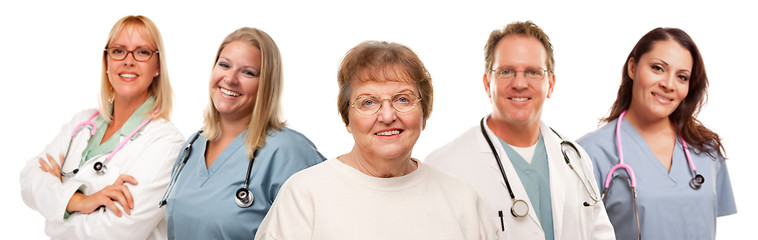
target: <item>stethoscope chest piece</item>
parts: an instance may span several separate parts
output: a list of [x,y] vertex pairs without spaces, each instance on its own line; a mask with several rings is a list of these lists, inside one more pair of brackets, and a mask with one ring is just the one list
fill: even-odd
[[511,208],[511,214],[515,217],[523,217],[527,215],[529,209],[528,205],[524,200],[520,199],[516,199],[513,203],[513,204]]
[[[154,114],[148,117],[138,126],[123,140],[108,154],[104,161],[95,162],[92,168],[96,171],[97,175],[105,175],[107,169],[106,164],[112,159],[114,155],[122,149],[126,143],[132,141],[142,134],[138,133],[148,124],[159,111],[160,108],[156,108]],[[97,132],[97,128],[95,124],[92,120],[100,114],[97,110],[84,122],[78,124],[72,134],[68,144],[65,157],[61,161],[61,167],[63,167],[66,159],[69,155],[73,141],[79,132],[83,127],[87,127],[91,129],[88,133],[89,133],[90,140]],[[61,177],[72,177],[79,172],[79,167],[70,172],[61,172]],[[80,166],[84,163],[82,158],[80,160]]]
[[240,188],[236,191],[235,196],[235,201],[239,207],[246,208],[252,205],[253,201],[254,201],[254,197],[252,193],[249,189],[245,188]]
[[695,177],[691,179],[690,184],[691,187],[696,190],[700,189],[705,180],[703,176],[697,173]]
[[96,162],[93,166],[94,169],[98,175],[104,175],[107,169],[107,167],[102,163],[104,162]]
[[[202,132],[202,130],[193,135],[188,143],[179,155],[180,157],[174,167],[172,175],[168,186],[165,191],[161,201],[159,203],[159,207],[166,205],[169,196],[181,172],[189,158],[192,150],[192,146],[195,141]],[[258,151],[257,149],[253,152],[253,156],[249,161],[246,175],[244,183],[242,187],[236,190],[234,197],[236,203],[239,207],[244,208],[250,207],[254,201],[254,195],[249,189],[249,184],[253,163]]]

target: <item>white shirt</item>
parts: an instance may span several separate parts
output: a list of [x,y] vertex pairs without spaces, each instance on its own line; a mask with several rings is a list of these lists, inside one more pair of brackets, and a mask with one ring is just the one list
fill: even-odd
[[485,207],[474,191],[464,182],[425,164],[419,162],[417,170],[404,176],[391,178],[379,178],[366,175],[336,159],[331,159],[320,164],[297,173],[285,182],[268,214],[264,219],[258,231],[255,239],[457,239],[495,239],[496,229],[492,222],[488,220]]
[[536,143],[531,146],[527,147],[517,147],[509,144],[508,146],[510,147],[523,158],[526,162],[531,164],[535,151],[537,144],[538,143]]

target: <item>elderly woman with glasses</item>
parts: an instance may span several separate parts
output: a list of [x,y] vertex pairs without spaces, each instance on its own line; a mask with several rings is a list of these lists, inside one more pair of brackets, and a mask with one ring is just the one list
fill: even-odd
[[411,157],[411,152],[432,111],[432,86],[429,74],[417,55],[408,47],[395,43],[367,41],[352,48],[343,59],[338,75],[339,93],[337,106],[348,131],[356,140],[350,152],[295,174],[284,184],[277,198],[258,231],[256,239],[495,239],[496,228],[487,216],[485,207],[472,188],[465,183]]
[[22,171],[20,179],[23,200],[31,208],[42,214],[45,219],[45,233],[53,239],[166,239],[166,223],[164,219],[164,210],[155,206],[168,183],[173,160],[178,154],[183,138],[178,130],[169,120],[172,108],[173,93],[169,81],[161,36],[153,21],[143,16],[126,16],[114,24],[107,39],[102,57],[103,63],[99,108],[86,110],[78,113],[62,128],[60,133],[45,147],[41,153],[30,160]]

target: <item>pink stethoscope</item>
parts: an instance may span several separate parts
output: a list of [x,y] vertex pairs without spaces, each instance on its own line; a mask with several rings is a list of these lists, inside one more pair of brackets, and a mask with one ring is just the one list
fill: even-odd
[[[619,163],[613,166],[609,171],[606,177],[604,187],[602,194],[602,198],[605,204],[605,197],[607,192],[610,187],[614,172],[619,169],[623,169],[627,171],[630,181],[630,187],[633,193],[633,198],[635,217],[638,233],[638,239],[640,239],[641,235],[638,212],[637,206],[636,179],[632,168],[624,162],[623,148],[622,146],[620,134],[621,123],[627,111],[623,111],[617,119],[616,128],[616,144],[619,157]],[[679,137],[683,147],[688,164],[694,176],[689,183],[691,187],[696,190],[700,189],[705,180],[703,176],[697,173],[694,163],[692,161],[687,144],[683,138]]]
[[[106,164],[110,161],[117,152],[122,149],[125,144],[138,132],[149,122],[153,119],[154,116],[158,113],[159,109],[158,107],[152,115],[148,117],[118,145],[111,153],[107,155],[104,161],[99,161],[95,163],[93,167],[97,174],[101,175],[105,174],[107,168]],[[89,128],[89,134],[90,138],[96,134],[97,130],[95,123],[92,120],[100,113],[96,110],[87,120],[76,125],[70,139],[64,159],[62,159],[61,164],[61,169],[69,155],[70,148],[75,137],[81,129]],[[66,177],[71,177],[75,175],[79,172],[79,168],[77,168],[70,172],[65,172],[61,171],[61,176]],[[82,159],[80,159],[79,167],[80,166],[82,165]]]

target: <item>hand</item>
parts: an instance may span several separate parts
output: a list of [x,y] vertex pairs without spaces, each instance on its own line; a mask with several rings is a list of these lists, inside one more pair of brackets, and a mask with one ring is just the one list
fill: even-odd
[[[51,174],[60,180],[62,180],[61,168],[57,161],[51,156],[48,154],[46,154],[48,160],[47,162],[42,159],[44,158],[39,158],[40,168],[42,171],[47,172]],[[64,159],[64,155],[60,153],[60,159]]]
[[134,202],[133,197],[125,183],[130,183],[134,185],[138,184],[137,180],[133,177],[125,174],[121,174],[113,185],[109,185],[94,194],[89,195],[85,195],[79,192],[75,193],[71,198],[67,206],[66,211],[71,212],[80,212],[86,214],[92,213],[102,206],[105,206],[111,209],[118,217],[122,216],[121,212],[114,202],[118,202],[122,207],[127,215],[131,215],[131,211],[134,207]]

